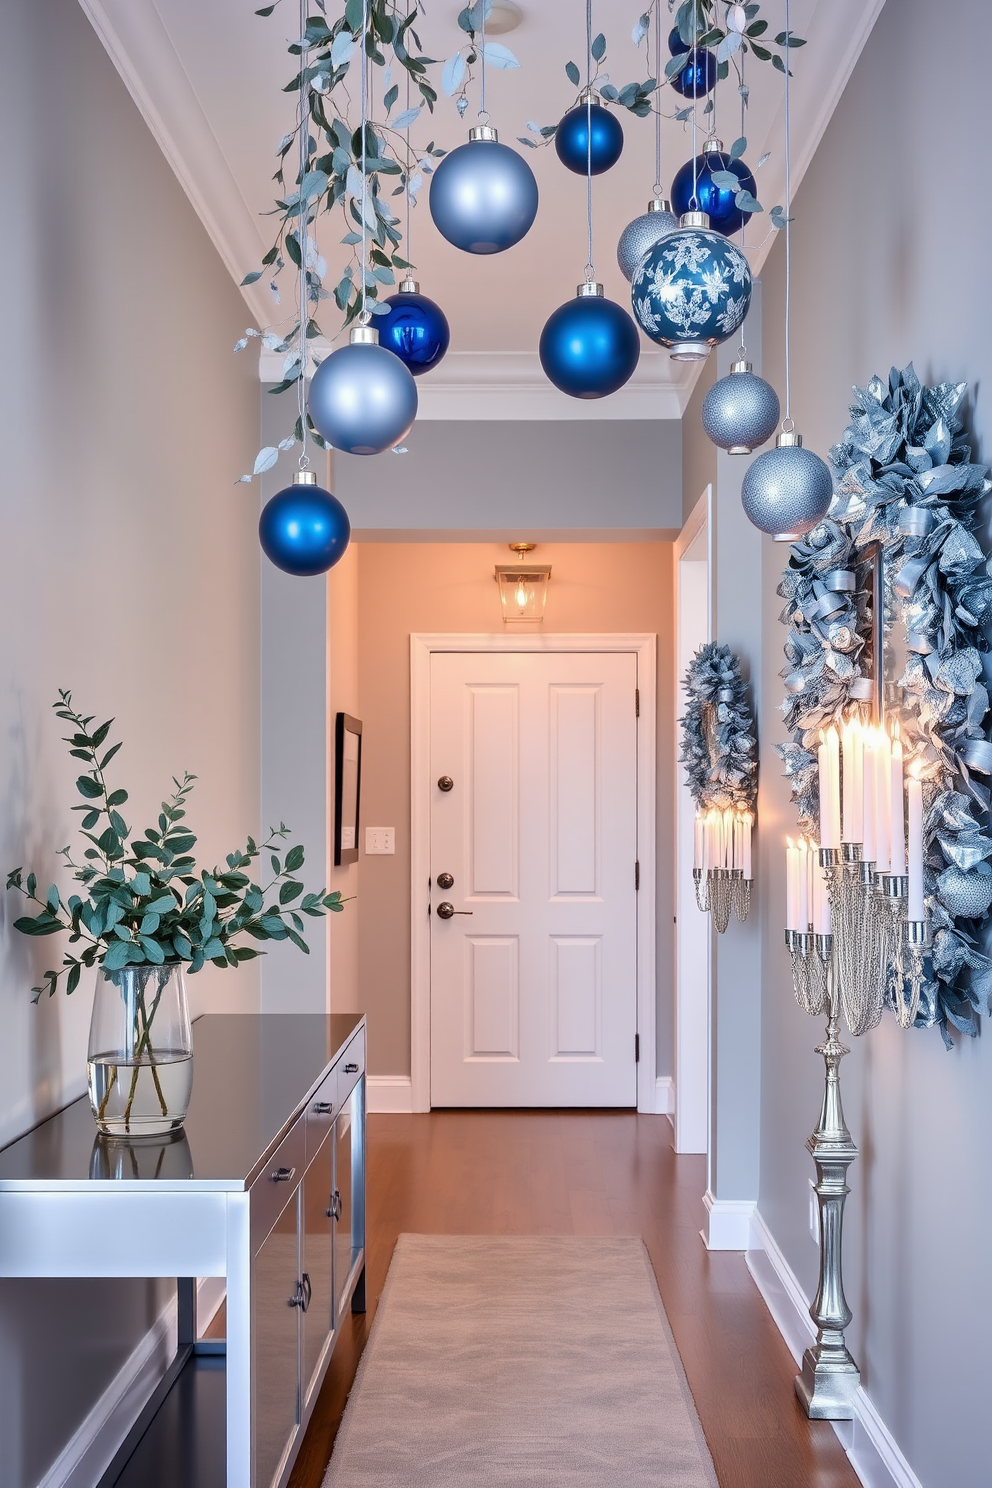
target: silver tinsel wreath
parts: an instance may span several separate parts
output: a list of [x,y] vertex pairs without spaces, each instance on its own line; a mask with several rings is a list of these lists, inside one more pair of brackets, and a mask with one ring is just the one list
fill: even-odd
[[777,592],[786,600],[785,720],[792,741],[780,747],[803,831],[819,836],[816,747],[821,727],[850,711],[869,693],[861,666],[871,627],[865,586],[848,587],[869,543],[883,543],[885,624],[905,623],[908,660],[902,678],[905,747],[924,777],[925,897],[933,941],[916,1027],[937,1025],[950,1048],[948,1025],[973,1036],[979,1031],[979,1015],[992,1009],[992,969],[982,947],[982,921],[992,900],[989,786],[973,777],[992,773],[992,747],[986,737],[991,663],[986,632],[992,620],[992,566],[978,540],[982,502],[992,488],[987,466],[972,461],[960,414],[967,384],[922,385],[911,364],[856,389],[850,424],[829,454],[837,476],[829,517],[790,549],[789,565]]
[[728,646],[709,642],[698,648],[682,682],[689,703],[681,720],[681,763],[685,764],[690,793],[700,810],[733,808],[754,811],[757,791],[757,742],[755,725],[738,659]]

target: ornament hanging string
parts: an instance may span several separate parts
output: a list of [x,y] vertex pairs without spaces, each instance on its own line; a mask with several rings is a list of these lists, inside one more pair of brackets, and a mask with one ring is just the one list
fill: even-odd
[[790,90],[789,86],[790,70],[789,66],[791,37],[790,22],[790,0],[785,0],[785,93],[784,97],[785,155],[785,366],[785,416],[782,427],[789,430],[794,428],[791,413],[790,345],[791,273],[791,242],[790,238],[791,214],[790,135]]
[[[307,448],[306,378],[308,361],[307,334],[308,325],[307,268],[310,211],[301,194],[298,239],[300,255],[298,287],[300,373],[297,385],[298,395],[298,413],[301,432],[301,451],[298,462],[300,470],[305,470],[310,464]],[[301,42],[298,156],[299,162],[299,189],[301,193],[309,157],[309,84],[307,80],[308,49],[306,11],[306,0],[300,0],[300,28]]]
[[693,17],[693,47],[690,54],[690,59],[693,64],[692,81],[692,147],[693,169],[693,193],[690,202],[690,208],[696,212],[700,209],[697,195],[698,183],[697,150],[697,114],[698,94],[697,45],[699,33],[699,17],[698,8],[694,6]]
[[[742,50],[740,58],[740,75],[739,91],[741,106],[741,121],[739,134],[741,138],[745,138],[746,130],[746,112],[748,95],[744,79],[744,54]],[[746,314],[741,327],[741,338],[738,353],[738,360],[743,361],[746,357],[745,331],[747,316]],[[742,213],[742,218],[740,230],[740,244],[742,253],[746,253],[746,231],[747,215]],[[747,311],[750,313],[750,303]]]
[[486,13],[490,0],[480,0],[481,6],[481,44],[480,49],[481,69],[481,88],[480,107],[477,118],[484,124],[488,124],[489,116],[486,106],[486,57],[485,53],[486,43]]
[[362,53],[360,110],[361,114],[362,224],[361,301],[360,325],[368,325],[370,317],[367,307],[367,276],[368,270],[367,217],[369,198],[367,170],[367,148],[366,144],[368,93],[368,71],[369,61],[367,53],[368,0],[363,0],[361,47]]
[[587,261],[585,269],[585,279],[588,284],[595,280],[593,257],[592,184],[592,49],[592,0],[586,0],[586,28],[587,72],[586,95],[587,121]]
[[[661,179],[661,100],[659,95],[655,112],[655,171],[654,196],[659,199],[664,195]],[[655,76],[656,86],[661,76],[661,0],[655,0]]]
[[[411,248],[411,209],[412,205],[410,189],[410,177],[409,166],[411,146],[411,127],[408,122],[406,130],[407,162],[406,191],[406,257],[410,265],[407,273],[412,275],[414,266]],[[410,73],[406,70],[405,110],[409,115],[410,107]]]

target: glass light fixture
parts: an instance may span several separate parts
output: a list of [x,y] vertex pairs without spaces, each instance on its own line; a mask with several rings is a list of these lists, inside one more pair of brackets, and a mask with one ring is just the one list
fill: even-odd
[[513,565],[496,565],[495,578],[499,588],[504,623],[531,622],[543,622],[551,565],[524,564],[523,560],[535,547],[535,543],[511,543],[510,550],[518,555],[518,562]]

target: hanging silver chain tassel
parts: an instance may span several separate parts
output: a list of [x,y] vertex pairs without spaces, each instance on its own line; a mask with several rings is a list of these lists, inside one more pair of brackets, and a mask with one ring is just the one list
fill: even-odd
[[719,934],[725,933],[733,913],[741,923],[746,921],[750,909],[751,881],[744,878],[742,869],[719,868],[706,870],[693,868],[694,888],[697,906],[701,912],[712,913],[714,926]]
[[704,913],[709,912],[709,875],[701,869],[693,868],[693,878],[696,902],[699,910]]
[[846,843],[839,849],[820,849],[820,863],[827,876],[827,892],[830,904],[836,975],[845,1019],[852,1033],[859,1036],[881,1022],[886,984],[886,949],[883,920],[871,889],[871,865],[861,863],[861,845]]

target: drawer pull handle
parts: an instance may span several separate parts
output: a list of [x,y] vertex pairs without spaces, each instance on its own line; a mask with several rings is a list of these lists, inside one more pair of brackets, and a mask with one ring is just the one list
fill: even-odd
[[349,1063],[344,1066],[344,1073],[349,1074],[358,1072],[359,1066],[357,1063]]
[[323,1101],[319,1101],[314,1104],[313,1110],[317,1114],[325,1115],[332,1113],[333,1107],[332,1102]]
[[308,1273],[304,1272],[301,1280],[297,1282],[295,1294],[289,1301],[288,1306],[293,1307],[299,1307],[304,1314],[308,1309],[312,1296],[312,1287]]
[[272,1181],[276,1183],[291,1181],[295,1174],[296,1169],[295,1166],[290,1167],[281,1166],[272,1172],[270,1176]]
[[329,1206],[326,1212],[327,1216],[338,1221],[341,1217],[343,1206],[342,1199],[339,1191],[335,1189],[330,1195]]

